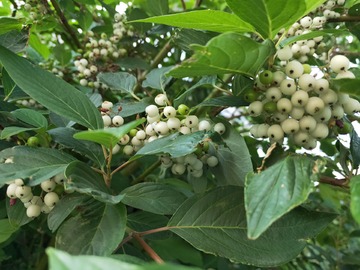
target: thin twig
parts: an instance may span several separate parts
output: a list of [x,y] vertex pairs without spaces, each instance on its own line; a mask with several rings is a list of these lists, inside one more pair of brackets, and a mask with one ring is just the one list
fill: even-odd
[[229,95],[233,95],[233,93],[227,90],[221,88],[215,85],[214,84],[214,88],[218,89],[219,90],[228,94]]
[[344,55],[348,54],[351,54],[360,56],[360,52],[345,51],[334,51],[333,49],[332,53],[335,54],[346,54]]
[[137,233],[135,233],[132,234],[133,237],[144,249],[154,260],[156,262],[160,264],[164,264],[164,262],[155,252]]
[[181,0],[182,6],[184,11],[186,11],[186,5],[184,0]]
[[133,161],[128,161],[126,162],[125,163],[121,165],[117,168],[111,173],[111,176],[121,169],[122,168],[126,166],[127,165]]
[[143,236],[159,232],[166,231],[170,229],[170,227],[161,227],[163,228],[159,228],[147,231],[141,232],[137,232],[137,233],[139,236]]
[[53,6],[61,20],[62,24],[61,24],[65,30],[65,31],[69,33],[73,39],[76,45],[79,49],[82,48],[82,47],[75,33],[69,24],[64,14],[61,10],[59,6],[56,1],[57,0],[50,0]]
[[150,167],[143,173],[130,183],[132,184],[130,185],[134,185],[140,182],[141,181],[153,171],[158,167],[160,166],[161,162],[161,160],[159,160]]
[[113,254],[115,254],[119,248],[132,239],[134,237],[131,235],[129,236],[121,241],[121,242],[118,246],[113,252]]
[[341,17],[334,19],[330,19],[325,22],[329,23],[334,22],[339,22],[354,21],[360,21],[360,16],[341,16]]
[[325,176],[321,176],[319,180],[319,182],[332,185],[341,187],[348,188],[347,184],[348,180],[344,178],[345,179],[336,179],[331,177]]
[[94,171],[98,172],[106,176],[106,173],[100,170],[93,167],[91,167]]

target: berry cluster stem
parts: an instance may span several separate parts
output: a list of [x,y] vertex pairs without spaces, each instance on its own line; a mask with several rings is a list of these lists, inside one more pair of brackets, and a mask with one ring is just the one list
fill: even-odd
[[131,182],[131,185],[134,185],[140,182],[141,181],[153,171],[161,165],[161,161],[160,159],[150,167],[143,173],[141,175]]

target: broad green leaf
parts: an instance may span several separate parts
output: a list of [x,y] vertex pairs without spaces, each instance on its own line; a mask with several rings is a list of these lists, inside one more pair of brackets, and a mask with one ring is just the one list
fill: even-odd
[[41,19],[41,23],[35,24],[31,27],[34,27],[34,30],[38,31],[36,32],[50,31],[48,30],[53,31],[53,27],[54,28],[59,25],[57,20],[55,16],[48,16],[50,17],[45,17]]
[[265,231],[269,228],[272,223],[289,211],[304,202],[311,191],[312,185],[312,181],[318,181],[319,175],[324,169],[325,161],[321,159],[315,161],[309,157],[298,155],[289,155],[283,160],[268,168],[264,171],[258,174],[251,172],[246,176],[245,199],[245,205],[247,213],[248,235],[249,239],[256,239]]
[[184,135],[178,132],[158,139],[146,145],[139,150],[130,160],[134,160],[146,155],[164,154],[165,153],[170,154],[172,158],[175,158],[187,155],[196,151],[196,146],[202,141],[211,139],[216,142],[221,142],[222,140],[220,136],[217,132],[213,131],[200,131]]
[[120,90],[124,92],[128,93],[134,96],[133,88],[137,83],[137,79],[133,75],[126,72],[119,72],[113,73],[107,72],[109,73],[100,73],[96,76],[99,80],[99,81],[105,84],[109,87],[115,90]]
[[[128,215],[127,220],[127,226],[135,231],[140,232],[151,230],[163,227],[167,227],[166,226],[169,220],[168,218],[162,215],[159,215],[144,211],[141,211]],[[172,233],[169,231],[160,232],[153,234],[145,235],[144,238],[151,240],[164,240],[172,236]]]
[[19,31],[17,30],[13,30],[4,34],[0,35],[0,45],[1,45],[13,52],[16,53],[23,51],[28,44],[30,32],[30,27],[26,27]]
[[72,54],[71,56],[71,51],[66,49],[66,48],[65,44],[58,44],[53,48],[53,52],[55,59],[59,61],[60,65],[63,66],[67,64],[71,60]]
[[150,105],[154,104],[154,98],[152,97],[146,97],[139,101],[132,101],[134,100],[129,101],[123,100],[122,99],[120,103],[114,105],[113,110],[113,111],[117,111],[120,106],[122,107],[121,112],[120,110],[119,115],[123,117],[127,117],[133,115],[134,115],[145,112],[146,107]]
[[9,220],[11,226],[15,228],[19,228],[33,220],[27,216],[26,211],[27,209],[25,208],[23,203],[22,203],[19,198],[15,204],[15,205],[10,206],[10,199],[6,197],[6,204],[8,220]]
[[3,111],[10,112],[15,110],[19,108],[13,104],[6,101],[0,100],[0,111]]
[[139,265],[138,261],[133,263],[125,261],[121,261],[117,259],[111,257],[89,256],[72,256],[67,253],[50,247],[45,251],[49,257],[49,265],[51,270],[69,270],[78,269],[107,270],[111,269],[128,270],[201,270],[197,268],[180,265],[170,264],[169,263],[163,264],[159,264],[154,262],[149,264],[145,264]]
[[2,243],[9,239],[12,234],[18,230],[18,227],[14,227],[10,224],[9,219],[1,219],[0,222],[0,229],[1,227],[0,236],[0,243]]
[[11,141],[9,142],[5,140],[0,140],[0,151],[1,151],[7,148],[10,148],[16,146],[18,145],[16,143]]
[[360,176],[354,176],[356,177],[352,177],[350,183],[351,201],[350,208],[352,215],[356,221],[360,224],[360,210],[359,206],[360,202]]
[[112,35],[113,33],[113,29],[114,31],[113,25],[109,24],[111,25],[102,25],[96,26],[90,29],[95,33],[97,33],[101,35],[101,33],[106,33],[108,35]]
[[109,149],[114,147],[120,140],[120,139],[132,129],[143,123],[147,119],[139,119],[134,121],[133,121],[122,126],[114,128],[110,128],[99,130],[95,130],[85,131],[74,134],[74,138],[76,139],[80,139],[87,140],[99,143],[99,144],[103,145]]
[[18,109],[12,112],[12,113],[16,118],[26,123],[35,127],[40,128],[45,127],[43,128],[47,129],[48,125],[46,118],[40,113],[34,110],[28,109]]
[[147,263],[143,260],[137,257],[131,255],[123,254],[113,254],[109,257],[112,259],[114,259],[122,262],[129,263],[133,264],[140,265],[146,264]]
[[65,171],[65,175],[68,180],[65,184],[66,188],[74,189],[81,192],[84,192],[98,200],[105,203],[112,204],[117,204],[123,199],[124,195],[113,196],[109,187],[105,184],[103,176],[99,173],[94,171],[90,166],[80,161],[74,161],[68,165]]
[[17,146],[13,148],[3,150],[0,154],[0,158],[6,158],[13,157],[13,163],[8,163],[0,164],[0,176],[1,174],[0,184],[20,178],[24,179],[27,178],[31,178],[26,185],[34,186],[39,184],[44,181],[65,170],[65,169],[69,163],[76,159],[70,155],[56,149],[48,148],[40,148],[25,146]]
[[132,57],[125,57],[121,59],[118,59],[115,61],[116,65],[126,69],[131,69],[133,70],[138,68],[141,69],[146,70],[150,70],[151,68],[151,67],[144,59]]
[[14,89],[15,89],[16,85],[7,72],[5,68],[3,68],[2,71],[2,82],[4,90],[5,96],[7,99],[10,96]]
[[226,95],[228,96],[223,96],[211,99],[203,102],[192,108],[197,108],[205,106],[209,106],[226,107],[237,107],[248,106],[249,104],[242,96],[238,96]]
[[188,77],[221,74],[237,73],[244,74],[250,77],[255,77],[260,69],[270,56],[274,55],[276,51],[273,42],[268,40],[262,43],[258,43],[252,39],[237,33],[224,33],[210,40],[206,46],[194,45],[192,47],[195,53],[189,60],[183,62],[181,66],[176,67],[168,73],[170,75],[174,77]]
[[201,252],[193,247],[181,238],[177,237],[172,237],[165,240],[159,241],[155,241],[150,243],[151,248],[165,261],[171,261],[178,260],[184,264],[191,265],[199,267],[203,267],[203,261]]
[[117,13],[115,9],[111,6],[106,3],[103,2],[105,1],[100,0],[99,1],[101,4],[107,11],[111,17],[115,17],[113,16]]
[[185,201],[173,216],[168,225],[172,231],[182,237],[196,248],[201,251],[230,259],[231,261],[254,265],[261,267],[268,267],[280,265],[289,261],[298,255],[306,245],[306,239],[313,237],[324,229],[337,215],[319,212],[311,212],[299,207],[284,216],[272,225],[265,233],[255,240],[247,239],[246,214],[243,200],[244,196],[243,188],[235,186],[224,186],[212,189],[202,194],[198,194]]
[[244,96],[245,91],[249,90],[254,88],[254,80],[251,79],[243,75],[242,75],[236,74],[238,75],[235,75],[233,80],[232,83],[232,93],[236,96]]
[[[143,10],[138,8],[135,8],[131,10],[129,17],[129,21],[132,21],[141,19],[148,18],[148,15]],[[138,22],[136,23],[132,23],[133,26],[142,34],[146,32],[152,28],[151,24],[150,24]]]
[[254,32],[254,27],[242,20],[240,18],[233,14],[225,12],[213,10],[201,10],[169,15],[154,17],[149,18],[135,21],[136,22],[145,22],[163,24],[184,28],[197,29],[207,30],[217,32],[227,32],[231,31],[238,32]]
[[295,1],[281,0],[260,0],[248,1],[226,0],[227,3],[232,11],[241,19],[255,27],[255,28],[261,35],[264,39],[268,38],[273,39],[278,32],[283,28],[290,26],[322,3],[327,0],[299,0]]
[[79,24],[83,31],[87,31],[93,22],[93,20],[92,13],[85,8],[81,8],[79,12],[78,13],[76,18]]
[[348,0],[347,2],[346,0],[344,7],[349,8],[350,8],[355,5],[358,4],[360,4],[360,0]]
[[169,83],[172,78],[171,76],[167,77],[165,74],[173,68],[173,66],[168,66],[170,67],[165,67],[154,69],[151,71],[146,75],[146,79],[142,82],[142,86],[145,87],[149,87],[165,91],[165,86]]
[[206,45],[207,42],[212,38],[218,35],[218,33],[214,32],[208,32],[200,30],[189,29],[185,28],[180,28],[182,29],[176,29],[176,35],[173,36],[173,42],[180,46],[180,48],[184,50],[188,53],[193,53],[193,52],[190,46],[192,44]]
[[147,5],[149,9],[155,16],[168,14],[169,12],[169,4],[168,0],[148,0],[147,3]]
[[219,163],[216,167],[209,167],[209,171],[214,174],[218,182],[222,185],[233,185],[244,186],[246,176],[252,169],[252,164],[249,152],[244,139],[239,133],[238,131],[233,128],[231,124],[225,121],[215,118],[214,121],[223,123],[226,128],[226,132],[222,136],[223,139],[227,146],[218,145],[216,150],[212,145],[209,154],[217,156]]
[[174,101],[174,106],[177,107],[187,99],[195,89],[201,86],[206,85],[211,85],[211,86],[215,85],[217,77],[218,76],[213,75],[211,76],[205,76],[201,78],[198,82],[176,98]]
[[301,35],[288,38],[282,41],[281,40],[280,46],[283,47],[291,44],[298,41],[305,40],[313,39],[313,38],[321,36],[325,37],[343,35],[348,35],[350,34],[347,29],[325,29],[321,30],[315,30],[309,33]]
[[149,212],[162,215],[163,214],[170,215],[174,213],[177,209],[185,200],[183,195],[169,185],[165,184],[146,182],[148,183],[140,183],[125,189],[120,193],[125,195],[121,202],[132,207],[143,210]]
[[16,30],[20,31],[22,29],[22,25],[25,23],[26,19],[27,18],[20,18],[4,17],[0,17],[0,35],[1,35],[12,30]]
[[47,59],[50,53],[49,49],[48,48],[45,44],[41,43],[41,42],[36,33],[32,33],[30,36],[29,43],[30,46],[34,49],[41,55],[46,59]]
[[12,127],[7,127],[2,130],[1,135],[1,139],[5,139],[17,134],[21,132],[26,131],[35,130],[39,128],[30,128],[22,127],[10,126]]
[[346,78],[344,79],[333,79],[331,82],[332,89],[337,90],[337,91],[351,95],[356,95],[354,96],[360,97],[360,78],[348,79],[350,78]]
[[[64,223],[59,229],[56,236],[55,248],[60,249],[74,255],[79,255],[81,254],[88,255],[107,256],[111,254],[120,243],[124,236],[126,225],[126,207],[121,203],[113,205],[97,201],[95,201],[90,204],[88,204],[85,210],[81,212],[76,216],[71,218]],[[79,269],[85,269],[82,265]],[[72,269],[74,269],[74,265],[72,265]]]
[[63,222],[75,208],[86,201],[87,201],[92,197],[76,192],[75,192],[62,197],[61,199],[57,204],[55,208],[50,212],[47,218],[47,222],[49,229],[53,232],[55,232]]
[[62,79],[43,69],[42,68],[32,64],[24,58],[17,55],[0,46],[0,60],[15,83],[25,92],[40,103],[52,111],[66,118],[74,121],[91,129],[98,129],[103,128],[103,121],[99,112],[89,99],[82,93],[66,82]]
[[52,140],[68,148],[70,148],[77,152],[86,156],[99,164],[97,165],[104,166],[105,164],[105,160],[101,146],[99,144],[89,141],[85,140],[81,140],[73,138],[74,134],[79,132],[71,128],[59,127],[61,128],[56,128],[48,131],[52,138]]

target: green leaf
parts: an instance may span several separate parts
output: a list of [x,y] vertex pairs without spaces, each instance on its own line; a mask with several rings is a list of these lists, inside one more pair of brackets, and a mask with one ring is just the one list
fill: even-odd
[[12,127],[7,127],[2,130],[1,135],[1,139],[5,139],[17,134],[21,132],[33,130],[35,130],[38,128],[32,128],[20,127],[10,126]]
[[148,264],[138,265],[138,261],[134,264],[130,264],[130,262],[122,261],[110,257],[88,256],[72,256],[67,253],[50,247],[46,251],[49,257],[49,265],[51,270],[65,270],[82,269],[107,270],[111,269],[128,270],[201,270],[198,268],[190,267],[181,265],[177,265],[168,263],[164,264],[152,263]]
[[100,166],[105,166],[105,160],[101,146],[98,144],[90,141],[84,140],[79,140],[72,137],[79,132],[71,128],[59,127],[61,128],[56,128],[48,131],[52,138],[52,140],[66,147],[71,148],[75,151],[86,156],[96,162]]
[[298,0],[294,2],[286,0],[278,0],[274,1],[268,0],[241,1],[233,0],[226,0],[227,3],[232,11],[241,19],[255,27],[256,30],[261,34],[264,39],[268,38],[273,39],[278,32],[283,28],[290,26],[322,3],[327,0]]
[[1,219],[0,222],[0,229],[1,227],[0,236],[0,243],[2,243],[9,239],[12,234],[18,230],[18,227],[14,227],[10,224],[9,219]]
[[[148,18],[148,15],[143,10],[138,8],[135,8],[131,10],[129,17],[129,21],[132,21],[141,19]],[[151,29],[151,24],[141,23],[142,22],[138,22],[136,23],[132,23],[133,26],[138,30],[141,35]]]
[[62,79],[43,69],[42,68],[32,64],[24,58],[17,55],[0,46],[0,60],[15,83],[25,92],[37,101],[54,112],[66,118],[74,121],[91,129],[99,129],[103,128],[103,121],[99,112],[89,99],[82,93],[66,82]]
[[174,213],[177,209],[185,200],[183,196],[176,190],[169,185],[156,183],[147,182],[149,183],[140,183],[125,189],[120,193],[126,196],[122,199],[122,203],[138,209],[157,214],[163,214],[170,215]]
[[53,53],[56,60],[58,60],[61,66],[66,66],[64,65],[68,64],[72,57],[71,52],[70,50],[67,50],[65,44],[57,44],[53,49]]
[[6,202],[7,214],[9,222],[12,227],[18,228],[32,221],[32,219],[28,217],[26,213],[27,209],[25,208],[23,203],[22,203],[19,198],[15,204],[15,205],[10,206],[10,198],[6,198]]
[[53,232],[54,232],[58,229],[61,224],[77,206],[90,199],[91,197],[87,196],[86,194],[82,194],[77,192],[75,192],[62,197],[61,199],[57,204],[55,208],[50,212],[47,218],[47,222],[49,229]]
[[193,53],[193,52],[190,45],[193,44],[206,45],[207,42],[212,38],[218,35],[218,33],[212,32],[208,32],[200,30],[196,30],[183,28],[180,29],[176,29],[176,33],[177,34],[172,37],[175,44],[176,44],[181,47],[180,48],[184,50],[188,53]]
[[85,131],[74,134],[74,138],[76,139],[80,139],[87,140],[99,143],[99,144],[103,145],[109,149],[114,147],[120,140],[120,139],[132,129],[136,127],[146,121],[146,119],[142,118],[144,119],[139,119],[131,122],[119,127],[114,128],[110,128],[99,130],[95,130]]
[[350,78],[347,78],[343,79],[335,79],[331,80],[331,84],[332,88],[333,89],[340,92],[355,96],[360,97],[360,78],[348,79]]
[[148,0],[147,3],[147,5],[149,9],[155,16],[168,14],[169,12],[169,4],[168,0]]
[[290,155],[283,160],[268,168],[264,171],[258,174],[251,172],[246,176],[245,199],[245,205],[247,213],[248,235],[249,239],[257,239],[272,223],[295,207],[299,205],[305,201],[311,191],[312,185],[312,181],[318,181],[319,175],[324,169],[325,161],[321,159],[315,161],[309,157],[297,155]]
[[188,77],[220,74],[239,73],[244,74],[250,77],[255,77],[263,65],[270,56],[274,55],[276,51],[273,42],[268,40],[262,43],[258,43],[252,39],[237,33],[224,33],[210,40],[206,46],[193,45],[192,47],[195,53],[190,59],[186,61],[180,66],[176,67],[168,73],[170,75],[174,77]]
[[177,27],[187,28],[194,29],[200,29],[212,31],[217,32],[227,32],[231,31],[238,32],[254,32],[254,27],[247,23],[242,20],[235,15],[230,13],[220,11],[212,10],[202,10],[198,11],[194,11],[170,15],[160,16],[135,21],[138,22],[145,22],[163,24],[169,25]]
[[88,165],[80,161],[74,161],[68,165],[65,171],[65,175],[68,180],[65,184],[66,188],[74,189],[83,192],[88,193],[88,195],[93,196],[95,199],[105,203],[112,204],[117,204],[123,199],[124,195],[112,196],[110,188],[105,184],[103,177],[100,173],[96,172]]
[[262,267],[267,267],[280,265],[289,261],[299,254],[306,245],[306,239],[313,237],[324,229],[337,215],[319,212],[311,212],[299,207],[284,216],[272,225],[265,233],[255,240],[251,240],[247,239],[246,214],[243,200],[244,196],[243,188],[235,186],[225,186],[212,189],[202,194],[198,194],[190,198],[184,202],[171,219],[168,225],[172,231],[182,237],[200,251],[213,254],[230,259],[231,261],[254,265]]
[[219,144],[216,150],[211,143],[210,154],[215,155],[218,159],[219,165],[213,167],[209,167],[209,171],[214,174],[218,182],[222,185],[233,185],[244,186],[246,176],[248,172],[252,171],[252,164],[249,152],[244,139],[239,133],[231,124],[226,121],[215,118],[213,122],[220,122],[224,124],[226,128],[226,132],[221,136],[228,147]]
[[27,18],[20,18],[4,17],[0,17],[0,35],[1,35],[12,30],[16,30],[20,31],[22,29],[22,25],[25,23],[26,19]]
[[16,86],[16,85],[7,72],[5,68],[3,68],[2,71],[2,82],[5,94],[5,97],[8,98],[11,94],[15,88]]
[[17,146],[15,147],[6,149],[0,152],[0,158],[6,158],[13,157],[13,163],[8,163],[0,164],[0,173],[1,177],[0,184],[20,178],[24,179],[31,177],[27,184],[27,185],[34,186],[39,184],[44,181],[65,170],[66,166],[76,159],[70,155],[56,149],[48,148],[40,148],[25,146]]
[[228,96],[223,96],[211,99],[203,102],[192,108],[199,108],[205,106],[230,107],[237,107],[248,106],[249,104],[242,96],[238,96],[226,95]]
[[126,254],[113,254],[109,257],[112,259],[114,259],[122,262],[129,263],[133,264],[140,265],[146,264],[147,263],[143,260],[137,257]]
[[325,29],[321,30],[315,30],[309,33],[303,34],[298,36],[294,36],[286,39],[280,42],[280,46],[283,47],[291,44],[298,41],[311,39],[317,37],[321,36],[325,37],[334,36],[344,35],[348,35],[350,34],[348,30],[346,29]]
[[30,35],[29,44],[32,48],[36,50],[36,51],[46,59],[47,59],[50,53],[50,52],[48,48],[45,44],[41,43],[40,38],[39,40],[38,36],[34,33]]
[[99,81],[105,84],[109,87],[115,90],[120,90],[124,92],[128,93],[134,96],[133,88],[137,83],[137,79],[132,75],[126,72],[119,72],[113,73],[107,72],[109,73],[99,73],[96,77],[100,80]]
[[113,111],[117,111],[120,106],[122,106],[122,108],[120,112],[119,111],[119,115],[123,117],[127,117],[133,115],[134,115],[145,112],[146,107],[150,105],[154,104],[154,98],[152,97],[146,97],[139,101],[132,101],[134,100],[129,101],[123,100],[122,99],[120,103],[114,105],[113,110]]
[[193,265],[198,267],[202,267],[203,265],[201,252],[197,250],[182,239],[178,237],[172,237],[168,239],[160,241],[155,241],[150,243],[150,247],[165,261],[170,261],[179,260],[184,264]]
[[170,154],[174,158],[180,157],[195,152],[197,144],[209,138],[214,141],[221,142],[222,140],[220,136],[217,132],[213,131],[200,131],[184,135],[178,132],[158,139],[146,145],[139,150],[130,160],[134,160],[146,155],[164,154],[165,153]]
[[87,31],[93,22],[93,20],[92,13],[85,8],[81,8],[79,12],[78,13],[76,18],[79,24],[83,31]]
[[243,96],[243,93],[248,90],[254,88],[254,80],[251,79],[243,75],[236,74],[234,77],[232,84],[232,93],[236,96]]
[[360,200],[360,176],[358,175],[359,176],[352,177],[350,182],[350,186],[351,200],[350,208],[352,215],[356,221],[360,224],[360,210],[359,206]]
[[167,77],[165,74],[173,68],[173,66],[168,66],[170,67],[165,67],[154,69],[151,71],[146,75],[146,79],[142,82],[142,86],[145,87],[149,87],[165,91],[165,86],[169,83],[172,78],[171,76]]
[[13,52],[16,53],[23,51],[28,44],[30,32],[30,27],[26,27],[28,28],[24,28],[20,31],[16,30],[13,30],[7,33],[0,35],[0,45],[1,45]]
[[[145,211],[141,211],[128,215],[127,220],[127,226],[135,231],[140,232],[151,230],[163,227],[167,227],[166,226],[169,220],[166,216],[150,213]],[[153,234],[145,235],[144,238],[151,240],[164,240],[172,236],[172,233],[169,231],[160,232]]]
[[131,69],[133,70],[138,68],[141,69],[146,70],[150,70],[151,68],[151,67],[144,59],[132,57],[125,57],[121,59],[117,59],[115,62],[115,64],[123,68],[127,69]]
[[29,109],[18,109],[12,112],[12,113],[16,118],[26,123],[35,127],[40,128],[45,127],[43,128],[47,129],[48,125],[46,118],[40,113],[36,111]]
[[215,85],[217,77],[216,75],[211,75],[213,76],[205,76],[201,78],[198,82],[183,93],[177,97],[174,101],[174,106],[177,107],[187,99],[195,89],[201,86],[206,85],[211,85],[211,86]]
[[[59,229],[56,236],[55,248],[60,249],[74,255],[78,255],[83,254],[90,255],[107,256],[111,254],[120,243],[124,236],[126,225],[126,207],[120,203],[115,205],[103,203],[98,201],[95,201],[88,205],[85,210],[81,212],[76,216],[71,218],[64,223]],[[83,266],[78,269],[84,269],[84,266]],[[74,265],[72,265],[72,269],[74,269]]]

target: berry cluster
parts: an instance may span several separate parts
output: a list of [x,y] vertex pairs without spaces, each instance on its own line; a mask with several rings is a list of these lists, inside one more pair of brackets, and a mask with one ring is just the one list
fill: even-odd
[[16,103],[20,105],[22,105],[28,107],[42,109],[43,107],[43,105],[37,102],[33,99],[24,99],[22,100],[17,100]]
[[[329,19],[339,18],[342,15],[332,10],[336,7],[336,3],[339,7],[345,4],[345,0],[341,0],[335,1],[330,0],[320,6],[312,11],[310,15],[304,17],[297,22],[293,24],[291,28],[285,33],[285,29],[282,29],[275,38],[275,40],[279,40],[284,33],[287,38],[303,35],[314,31],[323,29],[323,24]],[[281,66],[286,66],[287,62],[292,58],[297,59],[299,62],[304,63],[308,61],[308,55],[314,55],[315,51],[319,55],[319,59],[325,62],[327,59],[327,52],[323,51],[325,48],[326,44],[322,42],[324,36],[320,36],[312,39],[306,40],[301,40],[296,42],[289,46],[284,47],[283,49],[278,52],[278,56],[281,61]]]
[[[248,109],[249,114],[254,117],[264,114],[266,123],[254,125],[250,130],[251,135],[256,138],[270,138],[270,143],[277,142],[282,145],[285,134],[289,134],[289,139],[295,144],[310,150],[314,149],[317,145],[317,141],[327,137],[329,133],[329,127],[333,127],[335,122],[341,127],[342,119],[345,113],[350,115],[360,111],[360,104],[357,100],[350,98],[348,94],[338,93],[329,88],[329,81],[326,79],[315,79],[307,69],[307,65],[302,65],[299,61],[293,60],[286,65],[285,72],[279,71],[274,72],[266,71],[262,72],[256,80],[255,89],[249,90],[244,97],[251,103]],[[350,63],[345,56],[338,55],[333,57],[330,63],[331,69],[338,74],[335,78],[351,78],[355,75],[348,70]]]
[[[126,51],[119,42],[125,35],[132,37],[134,33],[131,26],[125,26],[125,20],[123,15],[117,13],[114,17],[115,21],[113,24],[114,29],[113,34],[109,39],[105,33],[102,33],[99,40],[92,31],[87,31],[87,36],[89,39],[85,46],[86,51],[83,54],[83,58],[79,57],[74,63],[79,72],[78,77],[82,86],[88,86],[96,89],[100,88],[100,83],[98,82],[96,77],[99,72],[108,71],[112,71],[119,67],[113,64],[113,61],[126,53]],[[101,86],[106,91],[107,87],[105,84]],[[101,61],[105,61],[105,65],[101,64]]]
[[[7,195],[10,199],[10,206],[14,205],[18,199],[22,202],[27,209],[26,213],[28,217],[34,218],[38,216],[42,213],[47,214],[54,208],[61,198],[67,194],[74,192],[74,190],[68,189],[64,190],[64,182],[66,179],[63,172],[58,174],[52,178],[45,181],[40,184],[42,190],[41,194],[37,196],[33,194],[34,187],[25,186],[22,179],[17,179],[13,181],[5,183],[8,184],[7,191]],[[12,163],[12,159],[7,159],[4,163]],[[47,193],[43,196],[44,191]]]
[[[212,126],[209,120],[205,120],[199,121],[198,117],[194,115],[189,115],[189,108],[183,104],[179,105],[177,110],[172,106],[168,106],[169,102],[165,94],[160,94],[155,97],[155,105],[149,105],[145,111],[147,115],[147,125],[142,129],[140,128],[132,130],[122,138],[112,151],[115,154],[120,151],[120,145],[123,145],[123,154],[130,155],[140,150],[145,145],[159,138],[164,137],[176,132],[187,134],[198,131],[203,131],[211,130]],[[164,168],[172,167],[173,174],[180,175],[184,173],[187,168],[190,173],[196,177],[200,177],[203,172],[203,165],[206,164],[212,167],[217,165],[218,161],[216,157],[207,154],[209,147],[208,141],[198,145],[195,152],[186,156],[172,159],[169,155],[164,154],[160,156]],[[116,114],[112,111],[113,103],[106,101],[102,105],[102,115],[105,127],[115,127],[123,124],[124,120],[120,115],[115,115],[112,119],[110,114]],[[223,134],[226,130],[225,126],[221,123],[217,123],[212,128],[220,134]]]

